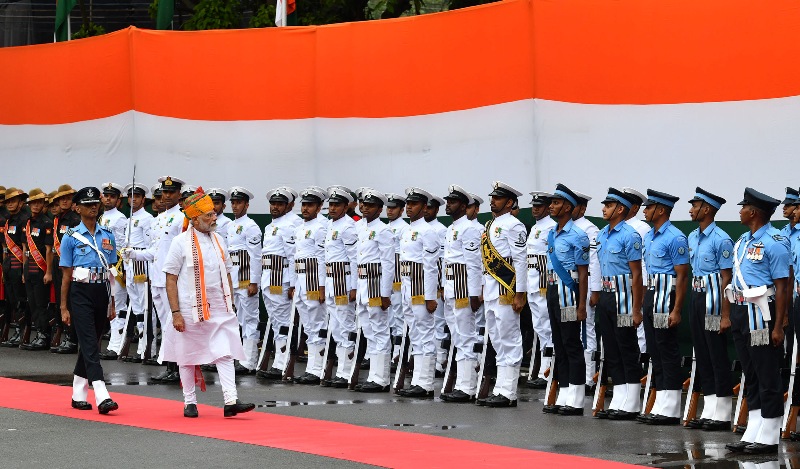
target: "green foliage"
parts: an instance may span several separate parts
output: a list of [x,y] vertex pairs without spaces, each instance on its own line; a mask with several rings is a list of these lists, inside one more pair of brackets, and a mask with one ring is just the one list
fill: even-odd
[[250,18],[249,27],[253,28],[274,27],[275,25],[276,6],[271,4],[261,4],[258,8],[255,14]]
[[149,15],[151,19],[155,21],[157,19],[158,11],[159,0],[152,0],[152,1],[148,7],[148,15]]
[[191,18],[184,23],[183,29],[188,30],[229,29],[240,28],[242,15],[239,0],[202,0],[194,7],[194,13]]
[[106,33],[105,27],[90,22],[88,23],[84,23],[79,30],[73,33],[71,39],[78,39],[96,36],[102,35]]

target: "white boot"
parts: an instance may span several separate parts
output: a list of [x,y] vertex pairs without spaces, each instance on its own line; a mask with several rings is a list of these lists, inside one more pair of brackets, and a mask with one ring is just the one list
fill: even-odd
[[436,361],[436,356],[428,355],[416,355],[414,358],[414,371],[411,386],[419,386],[429,392],[433,390],[434,386],[434,380]]
[[580,385],[570,384],[569,387],[570,393],[566,405],[570,407],[575,408],[583,409],[584,405],[585,397],[585,390],[584,385]]
[[[569,395],[569,387],[558,387],[557,392],[557,396],[555,404],[557,406],[562,406],[566,405],[567,399]],[[499,370],[499,366],[498,369]]]
[[594,379],[596,363],[593,359],[594,352],[588,350],[584,351],[584,355],[586,366],[586,385],[593,386],[595,385]]
[[463,360],[456,362],[457,368],[457,374],[456,383],[454,389],[459,390],[471,396],[476,396],[477,378],[477,373],[476,369],[477,365],[477,360]]
[[662,412],[664,397],[663,391],[656,391],[656,395],[655,399],[654,404],[649,414],[656,415],[664,415],[660,412]]
[[680,418],[681,390],[663,390],[664,396],[663,405],[659,415],[672,418]]
[[725,397],[715,397],[715,407],[710,418],[711,420],[725,422],[730,422],[732,419],[732,396],[727,396]]
[[88,380],[84,378],[74,375],[73,380],[73,385],[72,400],[78,402],[86,402],[88,398],[89,384]]
[[760,408],[755,410],[750,410],[748,413],[748,419],[745,431],[740,441],[751,443],[756,442],[756,438],[759,434],[762,424],[762,420]]
[[[552,358],[553,357],[547,357],[543,356],[541,357],[541,361],[538,378],[547,379],[544,372],[551,368]],[[550,370],[551,374],[552,370]]]
[[275,356],[274,361],[272,367],[277,369],[283,372],[286,367],[289,354],[289,348],[287,342],[287,338],[280,338],[275,340]]
[[614,384],[613,387],[613,394],[612,399],[608,407],[608,410],[624,410],[624,406],[626,401],[627,393],[627,384]]
[[699,418],[701,420],[712,420],[716,409],[716,395],[703,395],[703,407],[702,412]]
[[[337,347],[336,351],[338,359],[338,363],[336,375],[337,378],[343,378],[349,381],[351,377],[352,364],[355,357],[354,349],[352,350],[342,347]],[[353,357],[349,356],[352,352]]]
[[98,406],[105,400],[111,398],[106,388],[104,381],[100,380],[92,381],[92,386],[94,390],[95,397],[96,403]]
[[497,376],[495,386],[492,392],[495,395],[501,395],[512,401],[517,400],[517,391],[519,376],[519,367],[507,366],[497,366]]
[[755,439],[755,443],[758,443],[768,445],[778,445],[780,438],[781,417],[765,418],[762,417],[762,422],[758,433]]
[[253,340],[245,338],[242,342],[245,358],[245,359],[240,361],[241,365],[250,370],[255,368],[251,361],[251,352],[252,344]]
[[621,409],[626,412],[638,413],[641,409],[641,387],[640,383],[631,383],[624,386],[626,387],[625,394],[625,400]]
[[108,345],[107,350],[120,354],[122,349],[124,333],[125,320],[120,318],[115,318],[112,322],[110,332],[110,337]]

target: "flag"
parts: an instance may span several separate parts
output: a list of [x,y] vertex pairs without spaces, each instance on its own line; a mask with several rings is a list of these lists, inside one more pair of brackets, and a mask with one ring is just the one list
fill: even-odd
[[276,9],[276,14],[275,23],[277,27],[286,26],[295,23],[294,21],[289,21],[288,16],[294,13],[296,9],[296,4],[295,0],[277,0]]
[[161,30],[172,29],[171,26],[174,15],[174,0],[159,0],[156,21],[156,29]]
[[68,24],[71,11],[73,10],[78,0],[59,0],[56,5],[55,28],[55,38],[57,42],[69,40],[69,26]]

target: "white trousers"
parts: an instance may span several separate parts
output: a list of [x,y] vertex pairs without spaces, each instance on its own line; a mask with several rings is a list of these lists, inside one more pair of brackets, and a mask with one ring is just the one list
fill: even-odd
[[519,368],[523,356],[519,314],[514,312],[511,305],[501,305],[498,299],[485,301],[486,313],[486,326],[493,346],[496,352],[496,361],[497,367],[514,367]]
[[[172,315],[167,296],[166,287],[160,287],[152,286],[151,289],[153,302],[160,322],[162,331],[165,331],[172,327]],[[166,341],[162,340],[161,348],[159,351],[159,356],[163,356],[163,346]]]
[[260,334],[257,328],[259,321],[259,298],[257,293],[252,296],[248,296],[247,288],[234,288],[233,293],[233,299],[239,324],[241,328],[241,335],[243,339],[258,339]]
[[[226,356],[218,359],[214,362],[217,368],[217,372],[222,389],[225,404],[235,404],[238,397],[235,380],[234,362],[231,356]],[[195,365],[180,365],[179,369],[185,404],[197,404],[195,384]]]
[[391,312],[390,319],[391,336],[403,336],[404,320],[402,302],[402,292],[393,290],[391,297],[391,305],[389,310]]
[[367,341],[366,355],[381,354],[388,354],[391,352],[390,321],[390,311],[384,311],[379,307],[371,307],[359,301],[356,306],[356,312],[363,335]]
[[451,333],[451,337],[456,353],[456,361],[459,362],[465,360],[473,361],[479,359],[473,349],[474,345],[483,339],[478,336],[475,321],[475,315],[470,306],[463,308],[455,308],[455,298],[446,298],[444,304],[444,315]]
[[262,287],[266,285],[262,290],[262,295],[265,306],[270,319],[271,324],[276,340],[281,339],[286,340],[287,334],[279,334],[281,326],[289,326],[291,318],[291,300],[287,297],[288,289],[288,284],[284,284],[282,293],[276,294],[270,293],[269,288],[269,282],[264,283],[262,275]]
[[356,326],[355,303],[350,303],[343,305],[336,305],[334,297],[326,294],[326,307],[329,318],[328,326],[331,334],[331,338],[335,341],[337,347],[341,347],[351,352],[354,348],[354,342],[350,340],[349,334],[356,331]]
[[435,331],[435,323],[434,314],[428,312],[425,304],[417,305],[412,305],[410,277],[403,277],[402,289],[403,297],[403,308],[405,320],[409,328],[409,335],[411,346],[411,354],[415,356],[421,355],[426,356],[436,356]]

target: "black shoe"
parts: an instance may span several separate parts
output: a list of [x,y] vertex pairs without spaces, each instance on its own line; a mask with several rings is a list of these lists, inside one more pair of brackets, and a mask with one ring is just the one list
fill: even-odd
[[769,445],[758,443],[753,443],[744,447],[744,452],[748,454],[776,454],[778,451],[778,444]]
[[476,400],[476,404],[479,406],[486,406],[486,404],[487,400],[495,396],[493,395],[495,394],[491,394],[483,398],[477,398]]
[[157,358],[147,358],[149,359],[144,359],[142,363],[145,365],[150,366],[158,366],[162,365],[158,362]]
[[119,408],[118,404],[114,401],[111,398],[106,399],[98,405],[98,410],[100,414],[107,414],[111,411],[115,411]]
[[693,419],[688,421],[685,426],[690,429],[702,429],[705,423],[709,421],[710,420],[702,418],[700,419]]
[[330,379],[321,379],[320,382],[320,386],[323,387],[332,387],[333,383],[334,382]]
[[66,341],[58,347],[55,353],[60,354],[76,354],[78,350],[77,344],[70,341]]
[[92,405],[89,403],[85,401],[78,401],[72,400],[72,408],[80,410],[92,410]]
[[547,382],[548,381],[543,378],[540,377],[533,380],[528,380],[526,383],[526,387],[533,389],[545,389],[547,386]]
[[305,385],[320,385],[320,378],[313,374],[309,373],[305,373],[302,375],[294,379],[294,383]]
[[240,362],[236,361],[234,365],[235,376],[236,374],[237,376],[244,375],[248,375],[253,373],[253,370],[251,370],[242,365],[241,364]]
[[0,342],[0,346],[10,348],[19,346],[19,334],[18,330],[15,330],[13,335],[5,341],[1,343]]
[[512,400],[502,395],[496,395],[486,400],[486,406],[494,408],[517,407],[517,399]]
[[600,410],[595,413],[594,417],[598,419],[609,419],[609,411],[605,410]]
[[434,395],[434,390],[427,391],[423,388],[417,385],[411,387],[400,391],[400,395],[404,397],[415,398],[432,398]]
[[256,374],[257,377],[272,380],[278,380],[282,379],[283,373],[282,371],[274,367],[270,367],[267,371],[258,371]]
[[224,417],[231,417],[236,415],[240,413],[245,413],[251,411],[255,409],[255,404],[249,403],[242,403],[238,398],[235,404],[230,405],[226,404],[224,407]]
[[738,442],[726,444],[725,446],[729,451],[734,452],[744,452],[745,448],[753,443],[748,442],[744,441],[738,441]]
[[631,420],[638,419],[639,414],[635,412],[631,412],[619,410],[609,410],[608,415],[609,419],[614,420]]
[[640,414],[635,418],[637,422],[644,423],[646,423],[655,416],[651,413],[648,414]]
[[376,383],[368,381],[356,388],[357,391],[367,393],[380,393],[389,391],[389,386],[382,386]]
[[788,438],[792,441],[800,441],[800,433],[798,432],[790,432],[790,437]]
[[445,394],[440,395],[440,397],[444,402],[461,403],[467,403],[473,401],[474,397],[460,390],[454,390],[453,392]]
[[215,364],[205,364],[200,366],[202,371],[213,372],[217,372],[217,368]]
[[108,350],[99,354],[99,358],[102,360],[117,360],[118,358],[118,354],[112,350]]
[[137,353],[136,353],[132,356],[127,357],[126,361],[130,362],[131,363],[142,363],[143,360],[142,359],[141,355]]
[[184,417],[191,418],[197,418],[199,415],[198,410],[196,404],[187,404],[184,408],[184,414],[183,412]]
[[655,415],[645,423],[651,425],[676,425],[680,424],[680,417],[668,417],[660,415]]
[[172,371],[165,377],[161,379],[160,383],[163,384],[170,384],[179,383],[180,381],[180,376],[179,372],[175,371]]
[[172,372],[169,368],[168,368],[158,375],[154,376],[149,379],[150,382],[161,383],[163,379],[168,377]]
[[558,411],[558,415],[569,416],[584,416],[584,408],[577,408],[569,406],[562,406]]
[[333,379],[331,383],[333,388],[347,388],[349,385],[349,381],[346,379],[341,377],[337,377]]
[[585,385],[585,396],[591,397],[594,396],[596,388],[596,385]]
[[706,431],[731,431],[731,422],[711,420],[707,420],[702,424],[702,429]]
[[562,406],[558,405],[545,405],[542,410],[544,414],[545,413],[554,414],[558,414],[559,411]]
[[49,347],[49,340],[44,334],[38,333],[34,340],[27,344],[20,345],[20,349],[30,351],[36,351],[47,350]]

